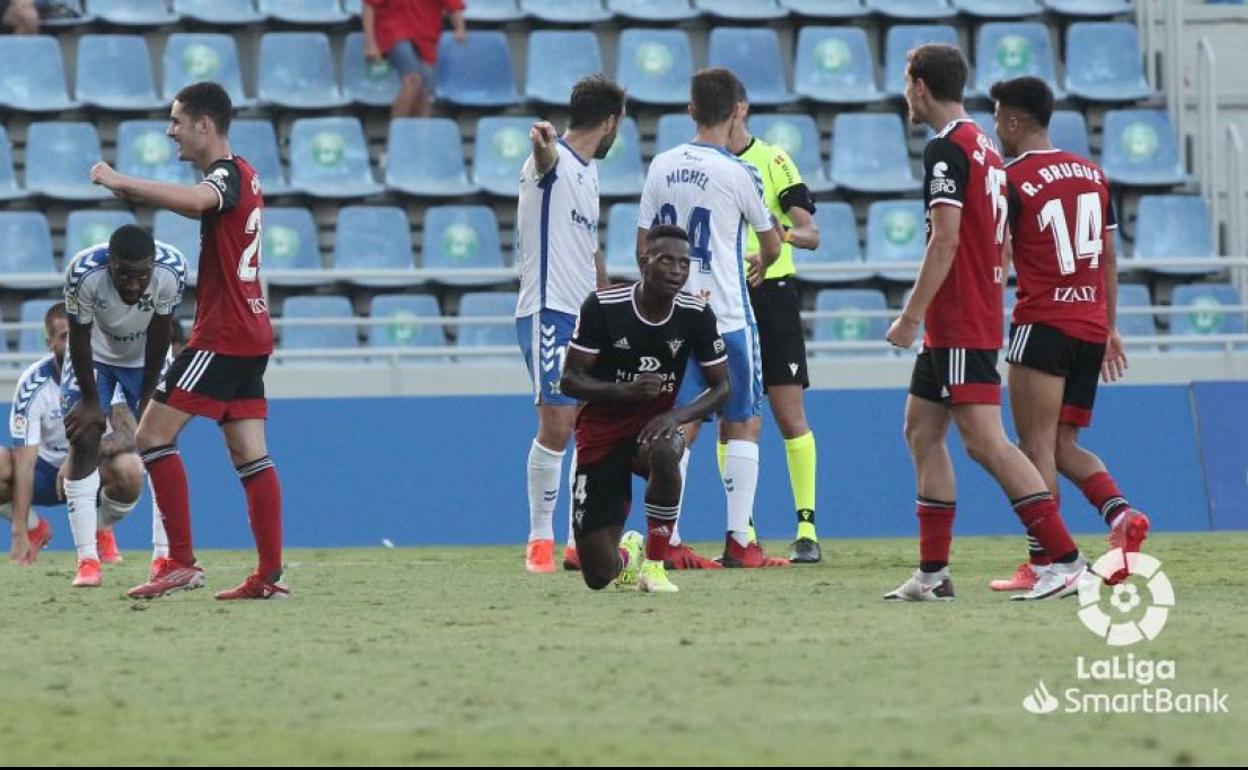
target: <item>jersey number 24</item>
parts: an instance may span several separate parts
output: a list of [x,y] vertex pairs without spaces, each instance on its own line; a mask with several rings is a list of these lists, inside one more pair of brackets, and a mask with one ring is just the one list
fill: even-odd
[[[703,207],[694,207],[690,214],[686,228],[690,241],[690,257],[698,262],[700,273],[711,273],[712,252],[710,248],[711,218],[711,211]],[[678,225],[678,215],[674,204],[666,203],[661,206],[656,224]]]

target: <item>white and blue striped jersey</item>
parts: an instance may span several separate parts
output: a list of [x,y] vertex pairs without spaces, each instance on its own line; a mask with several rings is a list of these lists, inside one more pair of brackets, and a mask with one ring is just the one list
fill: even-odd
[[773,229],[772,219],[764,202],[762,184],[757,171],[722,147],[698,143],[686,143],[656,156],[649,168],[640,204],[638,227],[646,230],[661,224],[674,224],[685,228],[690,237],[693,265],[684,290],[708,301],[715,313],[721,335],[736,331],[754,323],[744,265],[745,247],[749,227],[760,233]]
[[58,467],[64,462],[69,450],[69,446],[64,427],[59,384],[59,369],[53,355],[48,355],[25,370],[17,384],[11,406],[10,417],[10,434],[14,447],[39,446],[39,457]]
[[186,259],[177,248],[158,241],[156,245],[155,266],[149,287],[137,304],[130,306],[122,301],[107,271],[109,255],[107,242],[85,249],[74,256],[67,268],[65,294],[67,313],[74,322],[81,324],[93,324],[92,339],[93,358],[98,363],[131,368],[144,366],[146,333],[153,314],[170,315],[182,300],[188,269]]
[[597,163],[580,158],[561,138],[557,143],[558,158],[554,167],[544,176],[537,175],[535,158],[530,155],[521,172],[517,220],[516,262],[521,281],[516,317],[525,317],[549,309],[576,316],[587,296],[598,288],[594,255],[598,249],[599,195]]

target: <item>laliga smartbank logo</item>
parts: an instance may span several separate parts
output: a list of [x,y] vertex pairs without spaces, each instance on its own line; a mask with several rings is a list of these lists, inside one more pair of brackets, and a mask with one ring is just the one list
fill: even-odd
[[[1057,713],[1076,714],[1229,714],[1228,695],[1217,688],[1200,692],[1177,690],[1178,662],[1170,659],[1155,660],[1132,652],[1125,655],[1076,657],[1074,674],[1079,685],[1052,692],[1043,680],[1021,701],[1025,711],[1038,715]],[[1143,553],[1125,554],[1128,578],[1106,589],[1100,576],[1115,574],[1124,564],[1124,553],[1116,548],[1100,558],[1079,585],[1079,619],[1086,628],[1113,649],[1154,641],[1162,632],[1176,603],[1174,590],[1158,559]]]

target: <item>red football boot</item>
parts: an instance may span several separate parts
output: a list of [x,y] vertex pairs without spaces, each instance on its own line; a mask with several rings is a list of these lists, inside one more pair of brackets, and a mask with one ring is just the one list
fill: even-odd
[[116,564],[125,561],[118,548],[113,530],[111,528],[101,528],[97,530],[96,539],[97,549],[100,556],[100,561],[105,564]]
[[698,554],[686,544],[682,543],[678,545],[669,545],[667,555],[664,561],[665,569],[680,570],[709,569],[720,569],[722,565],[714,560],[706,558]]
[[1001,592],[1028,592],[1034,587],[1039,578],[1037,568],[1028,562],[1022,562],[1009,579],[1000,579],[991,581],[989,585],[991,590]]
[[780,558],[767,556],[757,541],[752,541],[745,547],[740,546],[729,534],[726,539],[724,554],[717,560],[724,568],[747,568],[786,567],[790,565],[789,560]]
[[153,564],[155,574],[151,575],[148,582],[135,587],[126,592],[128,597],[139,599],[153,599],[184,590],[195,590],[204,586],[204,572],[199,566],[181,564],[169,558],[161,564],[157,570]]
[[1143,513],[1133,509],[1129,509],[1118,518],[1107,539],[1111,548],[1121,549],[1123,556],[1123,566],[1104,578],[1106,585],[1115,585],[1127,579],[1131,575],[1127,555],[1131,553],[1138,553],[1142,544],[1147,538],[1151,524],[1147,516]]
[[216,593],[215,598],[222,601],[235,600],[257,600],[290,599],[290,591],[288,587],[280,583],[270,583],[256,574],[252,574],[239,586],[233,589]]

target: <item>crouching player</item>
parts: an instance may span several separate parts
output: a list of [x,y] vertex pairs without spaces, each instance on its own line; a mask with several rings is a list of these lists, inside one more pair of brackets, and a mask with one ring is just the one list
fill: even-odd
[[[689,236],[678,226],[660,225],[648,231],[641,260],[642,279],[639,283],[598,290],[583,303],[560,381],[563,394],[585,402],[575,426],[578,463],[575,474],[573,528],[584,581],[596,591],[615,580],[619,585],[634,585],[646,592],[677,592],[664,572],[664,560],[679,508],[682,483],[679,465],[686,446],[680,425],[701,420],[722,407],[730,394],[726,347],[717,330],[715,314],[705,302],[681,291],[690,273]],[[635,474],[647,479],[645,498],[647,529],[643,552],[642,536],[634,531],[620,537],[631,506],[631,477]],[[691,353],[702,366],[708,388],[683,408],[673,408]]]

